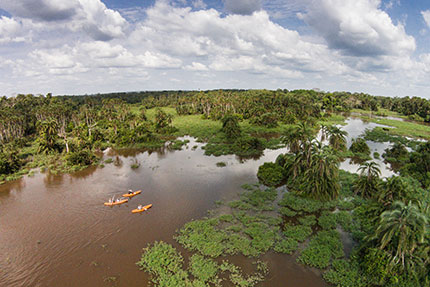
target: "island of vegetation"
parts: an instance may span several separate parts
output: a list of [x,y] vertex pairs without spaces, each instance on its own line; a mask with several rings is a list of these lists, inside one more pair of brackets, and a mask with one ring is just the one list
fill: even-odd
[[[345,92],[327,93],[310,90],[215,90],[211,91],[176,91],[121,93],[85,96],[44,96],[22,95],[0,99],[0,183],[31,174],[37,169],[53,174],[76,171],[91,165],[104,165],[101,154],[108,148],[156,149],[165,146],[171,149],[180,149],[186,142],[177,139],[186,134],[206,143],[204,150],[206,155],[236,154],[241,160],[260,157],[265,149],[288,148],[288,152],[260,166],[257,173],[259,183],[245,184],[236,201],[216,202],[217,207],[209,212],[207,217],[188,222],[173,237],[190,255],[186,257],[176,247],[164,242],[154,242],[145,247],[137,265],[152,276],[152,282],[157,286],[224,286],[226,281],[235,286],[255,286],[264,281],[270,271],[260,255],[270,252],[289,254],[300,264],[318,269],[325,280],[335,286],[430,286],[430,236],[429,227],[430,205],[430,125],[430,101],[419,98],[392,98]],[[382,125],[366,132],[347,146],[346,133],[340,127],[346,118],[352,115]],[[248,274],[228,258],[234,255],[246,256],[254,263],[254,273]],[[381,178],[380,167],[371,159],[382,157],[397,174],[388,178]],[[392,143],[382,156],[372,152],[367,144],[368,140]],[[338,168],[345,157],[359,164],[359,174],[352,174]],[[353,239],[353,250],[346,250],[341,237],[345,234]],[[216,166],[223,167],[227,163],[219,162]]]

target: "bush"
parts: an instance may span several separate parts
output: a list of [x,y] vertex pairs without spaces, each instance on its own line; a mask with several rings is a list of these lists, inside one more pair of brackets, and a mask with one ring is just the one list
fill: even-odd
[[324,279],[328,282],[339,287],[364,287],[369,286],[369,282],[365,282],[366,277],[361,274],[358,264],[342,259],[334,260],[332,264],[332,268],[323,275]]
[[222,118],[222,127],[221,131],[224,132],[228,139],[235,139],[239,137],[241,133],[241,130],[239,124],[239,120],[237,116],[233,115],[227,115]]
[[233,144],[232,148],[235,154],[239,156],[257,156],[261,155],[264,149],[264,146],[261,140],[257,138],[249,136],[244,136],[235,140]]
[[259,167],[257,175],[259,181],[268,186],[278,186],[282,184],[285,180],[285,173],[284,169],[280,166],[274,163],[268,162],[265,163]]
[[318,219],[318,225],[322,227],[324,229],[331,229],[336,228],[337,224],[337,216],[335,213],[327,212],[323,212],[323,213]]
[[277,119],[277,115],[274,113],[266,113],[256,117],[251,118],[250,123],[256,125],[263,126],[269,128],[273,128],[277,126],[278,126]]
[[302,211],[310,213],[315,212],[323,208],[325,206],[324,205],[321,201],[302,197],[299,196],[291,193],[285,193],[282,200],[279,203],[280,206],[286,206],[296,211]]
[[288,238],[286,239],[282,239],[282,240],[275,243],[274,247],[274,251],[280,253],[291,254],[295,252],[298,248],[298,241],[297,241],[292,238]]
[[312,231],[311,227],[303,225],[287,225],[289,224],[285,225],[283,233],[288,238],[290,238],[300,242],[302,242],[308,238],[312,233]]
[[358,139],[353,139],[351,146],[349,150],[355,154],[359,154],[369,156],[371,152],[369,147],[366,142],[363,138],[356,138]]
[[182,269],[184,260],[181,254],[172,246],[163,242],[155,242],[153,246],[149,245],[145,248],[140,261],[136,263],[139,267],[149,273],[153,276],[153,282],[160,286],[185,286],[185,281],[187,280],[188,274]]
[[311,215],[303,217],[302,217],[297,220],[303,225],[308,226],[312,226],[316,224],[316,219],[315,215]]
[[70,152],[66,155],[66,159],[67,163],[71,166],[77,165],[80,166],[87,166],[92,164],[97,158],[91,151],[87,150],[79,150],[81,151],[74,152]]
[[328,231],[321,231],[315,236],[311,240],[307,248],[303,250],[303,251],[297,260],[302,263],[310,266],[315,267],[322,269],[327,268],[330,264],[331,260],[339,258],[344,255],[343,250],[343,246],[338,232],[334,230]]

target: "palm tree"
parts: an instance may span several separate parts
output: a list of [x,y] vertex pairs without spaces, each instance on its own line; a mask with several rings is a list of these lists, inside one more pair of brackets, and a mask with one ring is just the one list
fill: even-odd
[[301,122],[293,128],[289,130],[287,134],[283,136],[283,141],[287,146],[291,152],[296,154],[302,152],[311,148],[311,143],[314,138],[314,133],[310,126],[305,122]]
[[383,183],[383,187],[380,194],[378,198],[379,202],[383,203],[385,205],[389,205],[396,200],[406,201],[405,200],[411,189],[403,178],[399,176],[391,176],[393,177],[387,178],[386,182]]
[[365,162],[360,166],[358,170],[361,174],[354,184],[355,194],[360,193],[364,197],[371,197],[379,192],[379,176],[381,173],[377,163],[375,162]]
[[376,233],[373,239],[377,239],[378,243],[380,249],[388,249],[393,254],[392,263],[395,264],[401,262],[403,268],[405,265],[405,258],[410,257],[419,245],[419,244],[424,243],[424,241],[428,226],[428,218],[422,213],[418,207],[410,202],[407,205],[400,201],[396,201],[392,206],[391,210],[386,211],[381,214],[378,228],[376,229]]
[[326,200],[338,198],[340,188],[338,175],[339,167],[339,159],[335,154],[334,150],[329,146],[322,146],[320,142],[315,142],[312,146],[312,153],[309,168],[305,170],[303,177],[303,193],[311,197]]
[[361,165],[358,170],[360,173],[360,175],[367,175],[368,178],[375,177],[377,177],[381,175],[381,172],[379,168],[379,164],[376,164],[378,163],[371,161],[373,162],[366,162]]
[[49,117],[46,121],[39,122],[38,126],[39,134],[39,152],[45,152],[45,153],[51,150],[55,149],[56,143],[58,125],[55,119]]
[[346,150],[346,137],[348,134],[347,132],[342,130],[338,127],[334,126],[330,126],[327,130],[328,137],[329,141],[329,143],[335,150],[339,150],[342,151]]

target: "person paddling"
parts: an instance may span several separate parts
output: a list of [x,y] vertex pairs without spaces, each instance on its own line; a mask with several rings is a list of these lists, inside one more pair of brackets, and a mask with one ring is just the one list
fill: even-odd
[[138,208],[138,210],[142,210],[143,206],[141,205],[139,205]]
[[128,191],[128,194],[133,194],[133,192],[130,188]]

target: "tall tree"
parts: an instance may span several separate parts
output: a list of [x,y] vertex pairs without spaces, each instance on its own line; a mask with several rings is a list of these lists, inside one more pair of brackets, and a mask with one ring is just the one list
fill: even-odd
[[386,249],[390,251],[392,255],[392,263],[395,264],[401,263],[404,268],[405,265],[405,259],[412,256],[418,245],[424,243],[425,236],[427,233],[428,223],[428,219],[425,214],[422,213],[417,206],[410,202],[406,204],[400,201],[396,201],[392,206],[392,209],[382,213],[380,217],[380,221],[374,237],[378,242],[379,249]]

